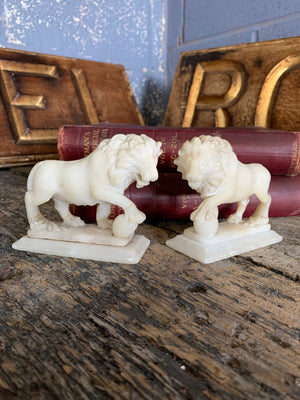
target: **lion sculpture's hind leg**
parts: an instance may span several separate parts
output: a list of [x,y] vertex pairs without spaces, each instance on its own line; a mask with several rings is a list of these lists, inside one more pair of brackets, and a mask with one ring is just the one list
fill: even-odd
[[31,230],[42,230],[44,229],[53,231],[58,229],[55,223],[50,221],[42,215],[38,207],[40,205],[45,203],[49,201],[51,197],[44,193],[37,193],[31,190],[26,192],[25,197],[25,203],[27,215]]
[[248,224],[250,226],[257,226],[267,224],[269,220],[268,213],[269,213],[269,209],[271,202],[271,196],[266,192],[262,192],[264,193],[256,193],[256,195],[260,201],[255,211],[249,219]]

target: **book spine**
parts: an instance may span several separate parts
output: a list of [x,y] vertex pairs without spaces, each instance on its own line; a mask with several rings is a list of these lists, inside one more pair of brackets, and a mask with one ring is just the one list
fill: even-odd
[[[139,209],[145,213],[148,221],[153,220],[179,220],[188,219],[190,215],[201,203],[201,198],[198,193],[189,188],[186,181],[181,180],[181,174],[164,173],[160,175],[159,179],[146,187],[139,189],[132,185],[125,191],[125,195],[133,201]],[[270,217],[283,217],[300,215],[300,175],[295,177],[277,176],[272,176],[269,192],[272,198],[269,214]],[[71,212],[75,215],[80,216],[86,223],[96,222],[96,206],[71,206]],[[230,215],[235,212],[237,206],[236,202],[231,204],[223,204],[219,206],[219,218],[226,218]],[[244,217],[248,217],[252,215],[258,204],[258,198],[253,194],[247,207]],[[124,211],[118,207],[112,205],[110,218],[114,218]]]
[[181,128],[138,126],[134,125],[112,124],[107,124],[72,126],[64,126],[59,130],[58,139],[58,149],[60,160],[73,160],[85,157],[92,152],[103,139],[110,138],[116,134],[145,134],[153,139],[162,143],[162,148],[163,152],[158,161],[158,170],[162,172],[176,172],[176,166],[174,162],[179,150],[185,141],[204,134],[218,136],[227,140],[230,142],[239,160],[244,163],[259,163],[265,166],[269,170],[272,175],[283,175],[294,176],[300,173],[300,132],[279,131],[265,128],[248,127],[242,128]]

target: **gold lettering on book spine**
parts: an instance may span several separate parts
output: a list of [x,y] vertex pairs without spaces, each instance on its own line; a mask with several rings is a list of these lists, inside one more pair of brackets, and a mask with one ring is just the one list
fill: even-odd
[[14,77],[16,75],[33,76],[47,78],[57,79],[58,75],[56,67],[52,65],[35,64],[18,62],[14,61],[0,59],[0,70],[1,90],[3,98],[13,129],[17,143],[37,143],[41,141],[44,142],[55,143],[57,136],[57,130],[45,129],[30,129],[26,121],[26,115],[24,110],[29,109],[33,109],[42,110],[46,108],[46,102],[43,95],[27,95],[19,93]]
[[187,197],[188,196],[184,195],[182,197],[182,204],[181,208],[183,209],[187,208],[187,204],[188,202]]
[[[229,121],[228,111],[225,109],[237,102],[246,84],[246,72],[244,67],[240,62],[225,60],[217,60],[213,61],[210,61],[198,63],[195,69],[184,116],[182,126],[184,127],[188,127],[192,126],[196,111],[207,110],[215,112],[215,125],[218,127],[223,127],[228,125]],[[224,94],[216,95],[203,95],[206,74],[224,74],[228,76],[231,82],[229,89]]]
[[99,143],[99,133],[100,133],[99,129],[95,129],[94,131],[93,129],[92,136],[92,151],[94,151],[97,147]]
[[177,158],[178,154],[178,136],[177,131],[174,136],[171,136],[170,143],[170,147],[171,155],[170,153],[171,168],[176,168],[176,164],[175,166],[174,161]]
[[300,162],[299,158],[300,146],[300,134],[296,134],[298,135],[298,139],[293,141],[292,150],[292,159],[290,167],[287,173],[287,174],[292,176],[297,175],[300,173]]
[[291,55],[282,60],[274,66],[267,76],[263,84],[258,101],[256,111],[255,122],[255,126],[268,127],[270,124],[271,114],[280,82],[283,80],[284,76],[293,70],[300,67],[300,55]]
[[109,137],[109,130],[106,128],[102,128],[100,131],[100,136],[101,140],[106,139],[110,138]]
[[88,156],[91,153],[90,148],[90,141],[91,133],[89,131],[85,131],[83,135],[83,153],[84,157]]
[[[166,138],[164,136],[160,136],[162,137],[159,137],[159,140],[162,144],[161,148],[163,149],[163,153],[160,156],[158,160],[158,165],[160,166],[165,164],[166,162],[166,150],[165,152],[166,144]],[[175,167],[175,164],[174,165]]]

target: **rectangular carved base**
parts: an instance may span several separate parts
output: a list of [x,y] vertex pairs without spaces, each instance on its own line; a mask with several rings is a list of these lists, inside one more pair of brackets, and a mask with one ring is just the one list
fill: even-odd
[[214,237],[201,242],[191,239],[192,235],[188,237],[185,235],[179,235],[165,242],[167,246],[181,253],[189,256],[205,264],[218,261],[237,255],[273,244],[281,241],[283,238],[274,231],[269,229],[265,230],[249,229],[245,230],[242,226],[240,230],[240,236],[236,230],[232,231],[229,223],[225,222],[220,224],[219,224],[221,228]]
[[87,243],[69,242],[54,240],[32,238],[25,236],[13,243],[12,247],[16,250],[52,255],[98,261],[128,264],[135,264],[139,262],[150,244],[150,240],[142,235],[134,235],[131,241],[125,246],[115,246],[91,244]]

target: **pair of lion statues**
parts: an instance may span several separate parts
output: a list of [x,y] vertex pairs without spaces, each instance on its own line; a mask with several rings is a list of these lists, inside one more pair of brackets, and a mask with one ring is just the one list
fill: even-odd
[[[118,134],[109,139],[103,140],[93,152],[85,158],[74,161],[67,161],[49,160],[40,162],[33,167],[28,178],[25,200],[26,210],[31,230],[54,230],[59,229],[56,224],[49,221],[40,213],[39,206],[53,198],[55,208],[66,225],[75,226],[85,225],[83,221],[69,212],[69,204],[82,205],[97,205],[96,217],[99,228],[105,229],[111,227],[112,223],[109,219],[111,203],[123,208],[126,221],[135,225],[142,223],[146,217],[124,193],[128,186],[135,181],[138,189],[158,179],[157,163],[161,152],[161,143],[157,142],[145,135],[127,134],[129,135]],[[203,200],[199,207],[191,214],[191,219],[199,221],[211,218],[213,212],[219,204],[238,202],[237,211],[229,217],[228,221],[232,223],[239,223],[245,210],[251,195],[256,194],[260,202],[250,221],[255,224],[265,224],[268,220],[268,212],[271,200],[268,190],[270,181],[270,174],[261,164],[243,164],[239,162],[230,144],[225,140],[217,137],[202,135],[184,143],[175,162],[183,178],[187,180],[191,188],[196,190],[201,196]]]

